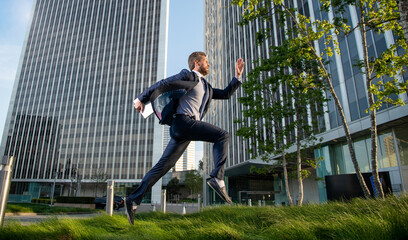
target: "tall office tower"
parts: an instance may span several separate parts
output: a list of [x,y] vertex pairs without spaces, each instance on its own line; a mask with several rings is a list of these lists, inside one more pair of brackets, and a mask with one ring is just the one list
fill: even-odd
[[190,144],[183,155],[183,161],[178,166],[176,163],[176,171],[182,171],[193,170],[196,168],[195,163],[195,142],[191,142]]
[[[0,150],[2,154],[16,156],[13,178],[12,193],[18,194],[29,193],[35,196],[49,195],[49,185],[55,181],[57,186],[56,194],[66,194],[88,195],[95,194],[95,184],[112,178],[123,195],[130,191],[130,187],[137,183],[159,158],[162,151],[162,127],[155,122],[153,117],[144,120],[133,108],[133,99],[147,87],[153,83],[165,77],[166,66],[168,16],[169,4],[167,0],[120,0],[116,1],[104,0],[72,0],[68,1],[48,0],[34,0],[31,23],[28,28],[13,90]],[[152,201],[160,201],[161,181],[152,189]]]
[[[173,173],[175,171],[181,171],[194,170],[195,168],[195,143],[193,140],[188,146],[184,153],[183,154],[179,159],[176,164],[172,169]],[[170,140],[169,126],[164,126],[163,131],[164,131],[163,136],[163,146],[166,147]]]
[[[237,25],[241,20],[242,8],[231,6],[231,0],[204,0],[205,37],[204,44],[211,67],[208,79],[214,87],[225,87],[234,74],[234,62],[241,56],[246,62],[243,79],[254,67],[254,60],[269,57],[268,47],[281,45],[285,29],[278,26],[279,19],[272,8],[269,20],[263,22],[256,20],[243,27]],[[239,126],[233,120],[242,118],[243,107],[237,99],[245,94],[241,88],[229,101],[214,101],[206,120],[230,132],[231,138],[229,153],[225,173],[230,195],[236,201],[246,198],[271,200],[278,204],[286,202],[285,189],[282,183],[281,169],[276,168],[275,173],[268,176],[257,175],[250,171],[252,166],[260,167],[267,163],[253,158],[248,152],[251,140],[244,141],[235,134]],[[341,55],[336,53],[328,66],[335,90],[341,101],[353,139],[358,162],[362,173],[371,172],[370,154],[371,150],[369,129],[370,121],[366,111],[368,104],[365,82],[362,72],[352,64],[362,59],[363,51],[361,36],[357,30],[350,35],[338,37]],[[347,177],[355,172],[349,155],[344,133],[337,109],[331,99],[325,106],[326,113],[320,117],[319,126],[321,132],[317,137],[323,137],[322,146],[314,151],[314,158],[323,157],[317,170],[313,170],[315,176],[323,180],[317,181],[306,179],[304,183],[305,201],[327,201],[329,195],[337,191],[331,186],[327,186],[325,179],[337,181],[335,176]],[[377,113],[378,137],[378,161],[380,174],[388,184],[394,193],[408,190],[408,121],[408,106],[397,107],[385,104]],[[320,11],[320,0],[284,1],[291,7],[297,8],[300,13],[310,17],[314,20],[333,20],[333,14]],[[382,34],[369,32],[367,37],[369,56],[378,56],[394,42],[394,34],[389,31]],[[354,6],[348,6],[343,15],[354,29],[357,23],[357,12]],[[270,36],[260,45],[256,45],[255,34],[261,29],[271,29]],[[213,168],[211,145],[206,145],[204,151],[207,173]],[[297,195],[297,181],[293,179],[289,181],[293,200]],[[320,41],[316,49],[323,49],[324,41]],[[407,103],[407,94],[402,94],[400,98]],[[405,82],[408,76],[404,74],[400,80]]]

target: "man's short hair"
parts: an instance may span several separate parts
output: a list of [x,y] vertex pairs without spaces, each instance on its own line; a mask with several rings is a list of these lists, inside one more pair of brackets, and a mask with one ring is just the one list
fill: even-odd
[[200,51],[196,51],[191,54],[190,55],[188,59],[188,63],[190,70],[193,70],[195,66],[195,60],[201,61],[202,57],[206,57],[206,54],[205,53]]

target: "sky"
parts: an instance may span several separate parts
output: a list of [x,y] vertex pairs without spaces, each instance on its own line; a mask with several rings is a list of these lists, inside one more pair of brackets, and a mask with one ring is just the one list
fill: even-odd
[[[12,91],[23,45],[34,1],[32,0],[1,0],[0,3],[0,142],[3,135],[4,128]],[[184,68],[188,68],[187,60],[190,53],[194,51],[203,51],[203,0],[170,0],[169,15],[168,41],[167,64],[167,76],[174,75]],[[202,143],[196,143],[196,162],[202,159]]]

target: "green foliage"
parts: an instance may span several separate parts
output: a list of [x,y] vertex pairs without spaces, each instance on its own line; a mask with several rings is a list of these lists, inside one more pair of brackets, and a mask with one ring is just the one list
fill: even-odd
[[[406,104],[398,96],[408,90],[408,82],[402,81],[401,76],[407,70],[408,58],[407,45],[403,30],[398,21],[400,17],[397,0],[320,0],[320,10],[331,16],[329,20],[312,19],[299,13],[289,5],[281,0],[267,1],[236,0],[232,3],[244,8],[241,25],[245,25],[256,19],[262,21],[271,21],[272,17],[278,18],[279,28],[286,25],[283,45],[289,45],[284,50],[289,52],[293,51],[293,57],[298,59],[292,63],[292,56],[281,51],[286,58],[280,59],[283,65],[278,65],[274,73],[281,75],[280,79],[291,79],[292,83],[298,82],[292,79],[298,77],[296,69],[309,73],[302,65],[297,65],[296,62],[311,61],[316,63],[317,70],[311,71],[313,76],[322,80],[324,84],[317,86],[331,94],[336,105],[345,130],[347,141],[352,141],[342,107],[334,89],[328,68],[328,63],[341,55],[341,51],[339,47],[339,41],[357,30],[356,34],[362,41],[363,56],[352,60],[361,71],[366,85],[369,105],[367,112],[371,111],[371,127],[373,143],[376,137],[375,115],[377,110],[385,103],[396,105],[402,105]],[[395,39],[395,43],[391,44],[385,52],[380,52],[375,56],[369,56],[367,34],[383,34],[390,30]],[[351,24],[343,15],[351,6],[357,11],[357,22]],[[257,43],[261,43],[270,36],[266,32],[272,29],[261,29],[257,37]],[[241,133],[246,137],[250,137],[252,131],[259,131],[259,126],[251,127],[247,126]],[[350,150],[351,158],[358,174],[359,172],[358,165],[354,151]],[[376,151],[374,146],[373,150],[372,161],[376,163]],[[369,197],[368,188],[362,184],[365,195]],[[379,180],[375,177],[376,188],[380,188]],[[314,47],[316,43],[323,43],[318,50]],[[372,164],[373,172],[377,171],[377,164]],[[260,91],[261,86],[257,86],[251,91]],[[282,72],[285,67],[296,70]],[[257,110],[252,110],[247,116],[257,116],[251,114]],[[251,97],[258,102],[260,97]],[[243,101],[250,102],[251,96]],[[268,7],[270,11],[260,10]],[[270,58],[276,58],[272,53]],[[259,137],[253,139],[259,142]],[[288,134],[282,130],[281,134]],[[257,63],[262,66],[262,62]]]
[[167,194],[171,195],[169,194],[176,194],[178,193],[180,188],[179,183],[179,179],[175,177],[171,179],[167,185],[166,189],[167,193]]
[[[242,85],[246,93],[245,97],[240,98],[241,103],[247,107],[243,112],[244,119],[235,120],[241,125],[237,134],[244,138],[254,140],[250,153],[255,157],[261,155],[264,161],[271,161],[270,156],[281,154],[282,150],[290,148],[295,142],[296,137],[302,140],[302,149],[319,142],[313,135],[319,132],[318,119],[323,113],[323,103],[327,100],[324,98],[325,82],[321,79],[325,77],[323,72],[318,69],[319,61],[324,62],[322,58],[316,59],[314,50],[308,43],[318,39],[323,35],[322,31],[329,29],[332,25],[326,21],[319,25],[320,32],[315,32],[310,24],[310,19],[296,13],[294,9],[285,9],[280,5],[280,1],[273,1],[277,5],[272,6],[270,1],[233,1],[232,3],[244,8],[241,25],[247,24],[254,19],[260,19],[266,21],[270,20],[271,10],[275,11],[275,14],[279,14],[280,24],[284,24],[286,20],[296,16],[299,20],[300,27],[289,28],[285,31],[287,36],[299,36],[301,31],[308,32],[300,38],[288,38],[279,46],[269,46],[269,58],[254,61],[255,66],[249,74],[247,80]],[[262,43],[264,39],[268,38],[272,29],[261,29],[257,34],[257,43]],[[307,123],[307,119],[312,116],[312,124]],[[331,50],[328,46],[326,53],[331,56]],[[311,107],[312,113],[308,112],[307,106]],[[296,121],[293,120],[296,115]]]
[[[247,81],[242,84],[246,94],[238,100],[247,108],[243,111],[244,119],[235,120],[242,125],[236,134],[247,139],[254,139],[251,151],[254,157],[261,155],[263,160],[270,161],[269,156],[281,154],[282,149],[288,149],[294,144],[297,137],[302,140],[302,149],[319,142],[313,135],[319,132],[318,119],[323,113],[323,104],[326,100],[322,89],[325,89],[324,82],[320,80],[320,75],[316,68],[317,62],[311,58],[309,49],[303,44],[294,44],[287,40],[281,46],[270,46],[269,59],[262,59],[256,62],[256,66],[248,75]],[[312,125],[308,121],[308,117],[312,117]]]
[[103,214],[95,217],[83,219],[53,218],[26,226],[22,226],[19,222],[6,223],[0,232],[0,239],[131,239],[278,239],[406,239],[408,235],[408,195],[399,197],[389,197],[384,200],[371,200],[355,199],[350,202],[332,202],[325,204],[311,204],[300,207],[257,207],[235,206],[209,207],[198,213],[184,215],[155,212],[147,213],[137,213],[135,217],[135,225],[129,225],[124,214],[110,216]]
[[187,189],[193,194],[197,194],[202,192],[203,183],[203,179],[199,172],[195,170],[190,171],[186,172],[185,180],[184,182]]
[[[311,175],[310,169],[315,169],[316,167],[323,158],[315,159],[312,153],[311,149],[302,150],[302,165],[305,169],[302,170],[300,176],[301,174],[302,179],[309,178]],[[254,174],[253,173],[261,175],[269,175],[283,172],[282,171],[282,159],[280,158],[276,160],[272,161],[266,158],[265,161],[269,162],[269,165],[262,167],[251,166],[250,173]],[[295,163],[297,158],[296,153],[297,152],[287,153],[286,158],[288,163],[287,166],[288,172],[288,176],[292,178],[297,178],[296,167]]]
[[[51,199],[50,199],[34,198],[32,200],[31,198],[31,203],[46,204],[51,204]],[[55,200],[54,202],[56,202]]]
[[[388,49],[382,53],[377,58],[367,59],[367,66],[355,59],[362,71],[367,75],[370,82],[370,93],[376,94],[376,100],[374,104],[370,106],[370,110],[379,109],[383,103],[388,103],[396,105],[405,105],[401,99],[389,97],[401,94],[407,91],[408,84],[401,82],[400,77],[406,70],[408,63],[408,59],[407,46],[402,27],[399,24],[399,14],[397,1],[393,0],[363,0],[359,1],[351,0],[321,0],[321,10],[328,12],[333,9],[334,17],[332,21],[322,20],[316,20],[312,23],[312,19],[300,14],[294,9],[290,9],[283,5],[281,0],[277,0],[273,1],[275,5],[271,6],[271,1],[235,0],[231,3],[245,8],[241,25],[247,24],[254,19],[259,19],[264,21],[268,21],[271,15],[271,11],[259,10],[265,8],[274,9],[276,14],[279,14],[280,22],[284,23],[288,20],[294,21],[294,27],[287,30],[286,35],[291,45],[298,47],[303,45],[303,48],[299,48],[298,57],[311,58],[319,61],[318,65],[320,74],[330,80],[329,76],[326,69],[327,60],[333,57],[334,52],[341,54],[337,40],[345,37],[357,29],[365,34],[374,31],[374,34],[381,34],[391,30],[396,39],[395,43],[390,45]],[[357,27],[353,28],[349,22],[342,15],[350,5],[360,9],[362,14]],[[320,50],[320,55],[313,46],[314,41],[324,41],[325,48]],[[258,38],[264,37],[264,39],[269,36],[266,32],[271,29],[261,29]],[[262,42],[262,39],[257,39],[257,42]],[[398,49],[400,54],[396,53]]]
[[201,171],[205,170],[204,169],[204,165],[203,160],[199,160],[199,165],[198,169]]

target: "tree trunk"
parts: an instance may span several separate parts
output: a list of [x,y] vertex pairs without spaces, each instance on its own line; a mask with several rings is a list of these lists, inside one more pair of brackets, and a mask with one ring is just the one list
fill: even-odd
[[[384,194],[379,178],[378,174],[377,153],[377,137],[376,114],[376,109],[374,107],[370,112],[371,129],[370,127],[371,134],[371,155],[372,175],[375,188],[376,194],[379,198],[384,198]],[[373,94],[370,90],[372,82],[371,77],[369,61],[368,50],[366,35],[366,30],[364,16],[362,15],[360,20],[361,22],[361,27],[360,31],[362,38],[362,42],[364,55],[363,60],[364,58],[364,71],[366,79],[366,83],[368,99],[370,108],[374,105],[374,98]]]
[[283,163],[282,163],[284,175],[284,179],[286,191],[286,194],[288,205],[291,206],[293,205],[293,203],[290,192],[288,179],[287,168],[286,157],[284,149],[282,147],[282,155]]
[[[365,198],[370,198],[370,192],[366,184],[359,168],[355,153],[353,144],[351,136],[349,130],[347,122],[345,118],[344,112],[340,102],[334,90],[333,86],[331,82],[328,74],[326,70],[326,68],[324,68],[325,73],[326,77],[326,82],[329,86],[329,90],[332,96],[336,106],[339,112],[343,127],[346,137],[351,159],[360,185],[363,191]],[[320,61],[323,66],[325,65]]]
[[298,196],[298,205],[301,206],[302,206],[303,200],[303,180],[301,172],[302,171],[301,162],[301,157],[300,134],[301,126],[300,119],[300,115],[298,110],[296,110],[297,131],[296,137],[297,153],[297,176],[299,189]]
[[[324,78],[335,103],[340,115],[345,133],[351,159],[359,182],[364,194],[365,198],[369,198],[370,194],[369,190],[364,180],[358,165],[356,158],[351,136],[348,127],[347,122],[344,115],[343,109],[337,96],[335,92],[329,75],[327,71],[326,67],[321,58],[320,54],[318,54],[314,46],[314,43],[310,42],[308,44],[311,50],[315,56],[319,63],[319,65],[324,72]],[[294,22],[298,25],[296,17],[286,8],[284,9],[291,15]]]
[[301,159],[300,152],[300,148],[298,145],[297,167],[297,175],[299,188],[298,203],[299,206],[302,206],[303,200],[303,180],[301,172],[302,171],[301,166]]
[[325,80],[335,104],[339,112],[343,127],[345,133],[350,155],[355,171],[360,185],[364,194],[365,198],[370,198],[370,192],[366,184],[359,168],[355,153],[353,144],[346,119],[345,118],[344,112],[340,102],[336,94],[329,75],[325,66],[319,55],[316,51],[312,43],[309,43],[309,45],[317,59],[321,68],[324,72]]
[[404,0],[399,0],[400,21],[400,23],[403,29],[405,37],[406,42],[408,45],[408,1]]
[[[384,198],[384,194],[381,183],[380,182],[378,171],[377,150],[377,135],[376,116],[376,112],[375,108],[371,111],[370,115],[371,125],[371,142],[372,140],[371,147],[371,155],[372,175],[376,193],[376,197],[380,198]],[[375,102],[373,101],[374,97],[373,94],[369,93],[369,104],[371,105]],[[368,87],[370,84],[368,81],[367,83]]]

